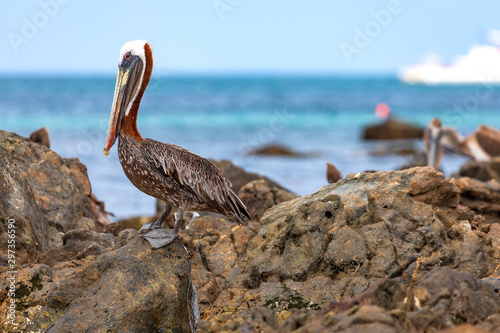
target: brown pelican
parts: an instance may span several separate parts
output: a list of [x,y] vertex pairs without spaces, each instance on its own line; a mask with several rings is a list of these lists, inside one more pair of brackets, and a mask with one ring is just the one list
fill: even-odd
[[335,183],[341,179],[342,179],[342,177],[340,171],[333,165],[327,162],[326,163],[327,167],[327,171],[326,174],[328,183]]
[[441,122],[438,118],[434,118],[429,124],[424,134],[424,139],[426,146],[426,151],[428,159],[428,165],[438,169],[443,155],[443,146],[448,148],[456,152],[470,157],[477,161],[484,162],[490,161],[495,157],[500,155],[500,132],[493,128],[483,125],[479,126],[477,130],[465,138],[461,135],[452,127],[443,127]]
[[[163,143],[150,139],[143,139],[137,129],[136,122],[139,105],[150,79],[153,66],[152,50],[147,41],[137,40],[127,43],[121,48],[114,96],[104,152],[106,156],[118,137],[118,153],[124,172],[133,185],[143,192],[167,203],[163,212],[157,220],[149,226],[147,233],[142,236],[156,249],[170,244],[177,236],[182,219],[184,210],[199,210],[216,212],[230,217],[242,225],[246,225],[245,217],[250,219],[250,215],[242,202],[231,189],[231,183],[212,162],[177,145]],[[172,206],[176,208],[174,232],[161,228],[162,222],[169,216]]]
[[440,164],[443,156],[443,147],[441,141],[443,134],[443,130],[441,121],[437,118],[433,118],[424,132],[424,135],[423,135],[426,148],[427,165],[432,166],[439,171]]
[[34,132],[30,135],[30,140],[36,143],[38,143],[50,149],[50,145],[49,132],[46,127],[42,127],[42,128]]

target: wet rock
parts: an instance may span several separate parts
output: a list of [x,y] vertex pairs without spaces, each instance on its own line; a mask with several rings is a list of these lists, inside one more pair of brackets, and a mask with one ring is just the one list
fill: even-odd
[[241,188],[238,195],[248,209],[251,217],[253,221],[259,221],[265,211],[271,207],[286,201],[296,198],[297,196],[289,192],[276,187],[271,187],[266,180],[263,179],[250,182]]
[[149,332],[164,330],[170,330],[178,332],[194,332],[198,314],[196,295],[190,276],[190,266],[187,252],[178,240],[167,248],[152,251],[147,242],[138,236],[137,232],[130,238],[130,231],[126,230],[128,242],[115,250],[98,256],[55,266],[37,265],[22,271],[25,276],[19,276],[19,288],[27,289],[25,294],[18,296],[18,318],[21,331],[28,328],[34,331],[63,332],[78,332],[107,330],[116,332],[120,331]]
[[481,162],[470,160],[463,165],[460,169],[458,173],[460,176],[474,178],[485,182],[493,179],[500,183],[500,157],[496,157],[490,162]]
[[367,126],[364,130],[363,137],[364,140],[384,140],[407,139],[421,139],[423,136],[423,129],[417,126],[392,118],[388,118],[385,122],[381,124]]
[[484,216],[487,223],[500,223],[500,184],[494,180],[490,180],[489,182],[485,182],[475,179],[467,177],[463,177],[453,180],[453,183],[460,188],[461,192],[460,197],[460,204],[468,207],[475,212]]
[[[62,237],[65,232],[75,229],[82,228],[89,230],[94,227],[90,196],[91,190],[85,166],[76,159],[64,159],[52,151],[41,145],[36,144],[27,139],[10,132],[0,131],[0,153],[3,157],[0,162],[0,191],[2,198],[0,202],[0,210],[1,228],[0,245],[7,249],[7,231],[9,219],[16,222],[16,249],[18,253],[16,260],[18,264],[36,260],[39,254],[48,250],[62,245]],[[6,261],[2,259],[2,269],[5,269]]]

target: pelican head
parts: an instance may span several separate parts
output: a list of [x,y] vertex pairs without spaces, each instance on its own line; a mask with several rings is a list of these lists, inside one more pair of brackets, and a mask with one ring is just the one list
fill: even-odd
[[120,55],[118,65],[118,70],[113,101],[110,118],[104,150],[104,154],[107,156],[117,137],[121,128],[123,118],[129,116],[131,110],[136,102],[136,110],[151,76],[152,66],[152,55],[151,48],[147,41],[143,40],[134,40],[123,45],[120,51]]
[[427,165],[432,166],[438,169],[442,158],[443,153],[443,149],[440,142],[443,135],[442,122],[437,118],[432,119],[427,128],[426,133],[425,141],[426,145],[427,161]]

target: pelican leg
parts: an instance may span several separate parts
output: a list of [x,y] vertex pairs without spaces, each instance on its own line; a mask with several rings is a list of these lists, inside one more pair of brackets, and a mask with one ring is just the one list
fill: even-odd
[[168,245],[174,241],[177,237],[180,226],[182,222],[183,216],[183,211],[179,207],[175,215],[175,225],[173,231],[168,230],[163,228],[153,229],[141,236],[149,242],[153,249],[157,249]]
[[161,228],[162,224],[164,221],[169,215],[171,211],[171,206],[167,205],[166,205],[163,212],[162,213],[155,222],[151,223],[145,223],[140,229],[140,231],[147,229],[148,231],[154,229]]

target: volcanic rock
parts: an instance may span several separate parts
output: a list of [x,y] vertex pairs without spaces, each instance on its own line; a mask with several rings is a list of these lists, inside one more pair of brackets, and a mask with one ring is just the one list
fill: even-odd
[[[63,245],[62,235],[67,231],[80,228],[89,230],[94,228],[90,197],[91,189],[85,166],[76,159],[64,159],[49,149],[10,132],[0,131],[0,153],[3,157],[0,161],[0,218],[2,222],[1,226],[0,245],[7,249],[7,235],[8,221],[15,221],[16,238],[17,264],[22,264],[36,259],[40,253]],[[5,270],[7,262],[3,257],[1,270]]]
[[[213,287],[205,304],[201,304],[202,314],[201,330],[216,331],[212,326],[222,329],[217,323],[222,321],[224,329],[239,326],[229,320],[235,316],[244,322],[244,313],[253,313],[263,306],[279,313],[295,313],[296,308],[301,311],[295,319],[300,321],[300,326],[290,323],[287,332],[302,326],[304,313],[320,309],[330,302],[343,302],[345,308],[349,304],[369,304],[372,308],[362,310],[378,318],[393,318],[387,322],[394,332],[411,326],[395,319],[383,309],[401,309],[402,297],[393,300],[390,306],[357,297],[376,283],[378,279],[399,279],[401,295],[407,294],[410,286],[414,286],[436,267],[451,267],[458,272],[466,272],[475,279],[493,276],[500,261],[500,251],[492,247],[490,238],[486,233],[484,218],[465,207],[459,205],[460,189],[431,166],[400,171],[352,174],[335,184],[325,186],[318,192],[273,206],[265,212],[258,225],[251,225],[253,233],[248,233],[246,246],[238,245],[243,251],[236,251],[236,231],[245,229],[236,227],[224,236],[204,236],[205,241],[190,239],[201,252],[200,261],[208,264],[193,267],[193,271],[200,269]],[[350,323],[338,327],[338,331],[348,330]],[[372,331],[383,328],[377,322]],[[473,325],[476,320],[466,319]],[[478,322],[485,320],[483,316]]]
[[35,331],[66,332],[109,331],[118,332],[154,332],[168,329],[178,332],[194,332],[198,314],[196,292],[191,281],[188,255],[181,243],[177,241],[167,248],[152,251],[148,243],[133,231],[132,236],[127,229],[119,235],[127,240],[124,245],[104,254],[73,262],[60,264],[51,268],[46,265],[36,265],[24,270],[18,278],[20,288],[24,288],[24,293],[19,293],[17,299],[19,327]]

